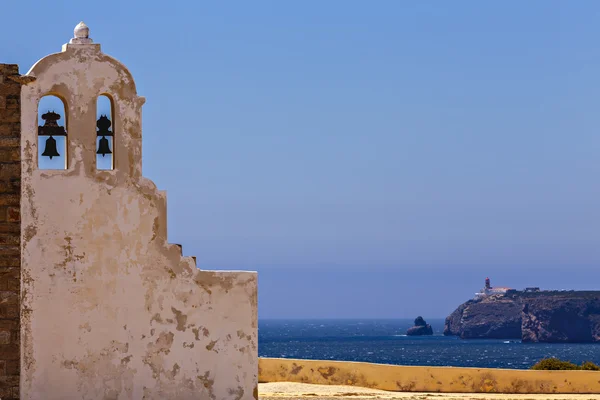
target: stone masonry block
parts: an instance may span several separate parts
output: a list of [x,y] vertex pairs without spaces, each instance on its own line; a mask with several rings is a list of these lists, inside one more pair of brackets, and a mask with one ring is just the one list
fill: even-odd
[[[20,233],[20,226],[19,224],[11,223],[0,223],[0,234],[3,233]],[[0,259],[0,266],[2,265],[2,261]]]
[[20,290],[20,279],[10,278],[8,278],[7,281],[7,289],[8,291],[19,292]]
[[[20,116],[17,112],[14,112],[10,113],[4,113],[7,115],[0,115],[0,120],[4,123],[16,123],[20,122]],[[10,131],[14,134],[14,129]]]
[[10,339],[11,335],[9,330],[0,330],[0,345],[5,345],[10,344]]
[[7,212],[6,221],[9,222],[19,222],[20,220],[20,208],[18,207],[9,207],[7,208]]
[[0,267],[0,278],[9,278],[20,279],[20,268],[16,267]]
[[0,399],[8,399],[12,397],[12,387],[10,386],[3,386],[1,382],[0,384]]
[[20,176],[21,168],[20,163],[4,163],[0,162],[0,179],[4,180],[8,180],[15,177]]
[[20,148],[14,147],[4,148],[0,147],[0,162],[16,162],[20,160]]
[[18,64],[0,64],[0,72],[4,75],[18,75],[19,73],[19,68]]
[[20,263],[21,261],[20,256],[0,257],[0,267],[1,269],[13,267],[20,268]]
[[[18,305],[15,304],[11,305],[6,305],[0,304],[0,319],[6,320],[15,319],[18,317],[19,313],[19,309]],[[1,353],[0,355],[0,359],[2,359]]]
[[5,103],[6,109],[10,109],[14,110],[19,108],[19,100],[18,95],[10,95],[6,97]]
[[[12,126],[13,124],[4,123],[2,113],[0,113],[0,136],[14,136],[13,131],[14,133],[14,127]],[[2,105],[2,100],[0,100],[0,105]],[[1,112],[1,107],[0,110]]]
[[[20,244],[20,237],[17,236],[12,234],[0,234],[0,245],[14,245],[19,246]],[[6,215],[2,212],[0,212],[0,222],[6,222],[5,219]],[[2,268],[1,266],[0,269]]]
[[11,330],[18,329],[19,329],[18,321],[6,320],[0,320],[0,330],[5,329]]
[[0,344],[0,359],[3,359],[7,361],[10,360],[14,360],[19,359],[19,355],[20,351],[19,345],[16,343],[12,343],[8,344]]
[[17,319],[18,321],[19,315],[19,305],[17,304],[6,305],[6,317],[9,318]]
[[4,193],[0,195],[0,206],[19,206],[20,204],[20,194],[16,194]]
[[4,377],[0,377],[0,388],[5,388],[3,387],[9,388],[20,385],[19,384],[19,377],[17,376],[8,376]]
[[20,256],[20,250],[19,246],[11,245],[0,245],[0,257],[7,256]]
[[18,148],[20,153],[20,138],[17,136],[13,137],[0,137],[0,148],[4,149],[5,148]]
[[13,193],[20,193],[21,183],[20,174],[19,172],[19,176],[10,178],[9,183],[13,191]]
[[19,343],[20,339],[20,330],[12,330],[11,333],[11,342],[14,343]]
[[0,292],[0,304],[5,305],[14,305],[18,304],[19,296],[16,292],[6,290],[8,291],[4,291]]
[[0,193],[10,193],[15,192],[10,182],[0,180]]

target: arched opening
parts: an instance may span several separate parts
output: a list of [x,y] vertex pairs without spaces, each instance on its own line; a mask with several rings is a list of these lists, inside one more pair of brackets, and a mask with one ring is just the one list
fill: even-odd
[[39,100],[38,107],[38,167],[41,169],[67,169],[67,130],[66,132],[67,120],[66,107],[64,101],[58,97],[53,95],[46,95]]
[[114,132],[113,103],[111,98],[106,95],[102,95],[97,98],[97,121],[96,126],[97,130],[96,149],[97,149],[96,166],[98,170],[112,170],[114,167]]

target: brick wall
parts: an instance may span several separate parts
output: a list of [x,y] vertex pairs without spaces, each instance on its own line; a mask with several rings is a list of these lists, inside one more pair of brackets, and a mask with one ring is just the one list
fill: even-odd
[[20,149],[20,98],[21,84],[11,78],[19,78],[18,65],[0,64],[0,400],[19,399],[20,349],[20,327],[19,314],[20,282],[20,180],[21,176]]

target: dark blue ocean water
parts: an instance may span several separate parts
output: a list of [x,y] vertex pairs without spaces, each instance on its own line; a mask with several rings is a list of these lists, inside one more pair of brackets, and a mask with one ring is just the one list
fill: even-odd
[[577,363],[590,361],[600,364],[600,344],[526,344],[513,340],[477,339],[464,340],[454,337],[442,336],[444,320],[426,320],[434,328],[434,335],[423,337],[408,337],[404,335],[407,329],[413,324],[413,320],[260,320],[259,325],[259,356],[264,357],[357,361],[401,365],[485,367],[521,369],[527,369],[540,359],[551,356]]

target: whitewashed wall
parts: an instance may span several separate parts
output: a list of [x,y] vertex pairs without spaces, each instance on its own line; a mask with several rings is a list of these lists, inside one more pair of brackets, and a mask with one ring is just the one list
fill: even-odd
[[[81,35],[59,53],[42,58],[27,74],[37,79],[22,88],[22,256],[21,399],[257,399],[257,275],[251,272],[222,272],[200,271],[191,257],[182,257],[179,246],[166,243],[166,195],[141,174],[141,108],[145,99],[138,96],[132,76],[122,64],[101,52],[99,45]],[[37,106],[41,96],[54,94],[66,102],[68,141],[68,170],[39,170],[37,156]],[[96,99],[102,93],[113,98],[115,112],[113,116],[115,169],[111,171],[96,170]]]

